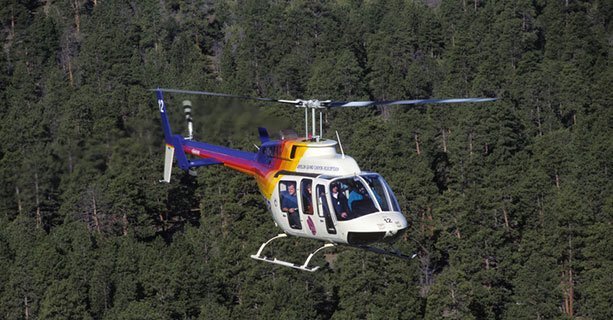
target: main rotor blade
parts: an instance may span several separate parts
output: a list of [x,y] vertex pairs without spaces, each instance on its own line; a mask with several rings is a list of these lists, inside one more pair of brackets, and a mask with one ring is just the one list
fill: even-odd
[[287,100],[237,95],[204,91],[186,90],[163,88],[149,89],[152,91],[157,91],[175,93],[193,94],[242,99],[281,103],[310,108],[319,108],[326,107],[330,108],[341,107],[365,107],[378,105],[382,106],[389,105],[410,105],[433,104],[460,103],[474,103],[496,101],[496,98],[460,98],[438,99],[426,99],[404,100],[378,101],[335,101],[303,100],[299,99],[293,100]]
[[179,93],[201,95],[205,95],[212,96],[233,98],[253,100],[291,104],[295,105],[300,104],[300,100],[281,100],[269,98],[253,97],[248,96],[236,95],[222,93],[218,93],[205,91],[183,90],[178,89],[162,88],[155,89],[149,89],[152,91],[158,91],[174,93]]
[[473,103],[483,102],[496,101],[496,98],[451,98],[447,99],[427,99],[405,100],[383,101],[333,101],[326,104],[327,107],[363,107],[379,105],[379,106],[390,105],[408,105],[431,104],[458,103],[466,103],[475,102]]

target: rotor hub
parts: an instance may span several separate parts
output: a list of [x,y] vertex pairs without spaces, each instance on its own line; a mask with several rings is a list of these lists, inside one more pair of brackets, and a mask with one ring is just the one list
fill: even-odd
[[311,99],[309,100],[298,100],[297,107],[301,107],[311,109],[322,109],[326,108],[326,103],[330,102],[329,100],[327,101],[322,101],[315,99]]

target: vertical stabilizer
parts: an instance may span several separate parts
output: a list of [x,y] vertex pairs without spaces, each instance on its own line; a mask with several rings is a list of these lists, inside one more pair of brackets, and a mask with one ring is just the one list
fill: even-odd
[[260,140],[262,144],[266,142],[270,141],[269,133],[268,133],[267,129],[262,127],[258,127],[258,131]]
[[162,126],[166,142],[171,144],[171,140],[172,134],[170,126],[169,121],[166,114],[166,109],[163,97],[163,93],[159,88],[156,92],[160,114],[161,116]]

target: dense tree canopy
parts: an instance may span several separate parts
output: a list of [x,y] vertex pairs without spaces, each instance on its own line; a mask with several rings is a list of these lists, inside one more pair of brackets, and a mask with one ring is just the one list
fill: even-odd
[[[450,0],[320,1],[108,1],[104,0],[30,1],[0,0],[0,182],[0,319],[18,319],[425,319],[613,318],[613,232],[613,123],[611,50],[613,2],[601,0],[531,1]],[[342,247],[316,260],[322,271],[307,273],[257,262],[247,257],[277,231],[253,179],[221,167],[201,168],[197,179],[176,169],[172,184],[162,185],[163,142],[154,95],[148,89],[160,86],[279,98],[372,99],[484,96],[500,98],[496,103],[444,107],[348,109],[328,112],[324,121],[329,137],[339,131],[345,150],[366,170],[380,172],[393,187],[411,229],[395,246],[405,252],[416,252],[419,257],[409,262]],[[190,97],[193,101],[197,139],[252,151],[258,127],[304,129],[300,111],[219,99]],[[281,255],[298,261],[319,244],[309,240],[289,238],[274,249]],[[179,104],[187,96],[168,96],[174,130],[183,127]]]

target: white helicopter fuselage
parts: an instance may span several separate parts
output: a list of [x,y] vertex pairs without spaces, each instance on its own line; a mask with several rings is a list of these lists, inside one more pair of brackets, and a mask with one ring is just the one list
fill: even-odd
[[[297,141],[290,146],[296,148],[295,155],[302,151],[300,158],[286,159],[286,161],[297,161],[294,171],[280,170],[275,173],[275,186],[268,198],[269,209],[277,226],[290,235],[321,240],[339,244],[364,245],[380,241],[392,241],[398,238],[408,226],[406,219],[400,210],[392,191],[377,173],[363,172],[353,158],[336,152],[337,142],[332,140],[321,141]],[[295,204],[295,208],[288,208]]]

